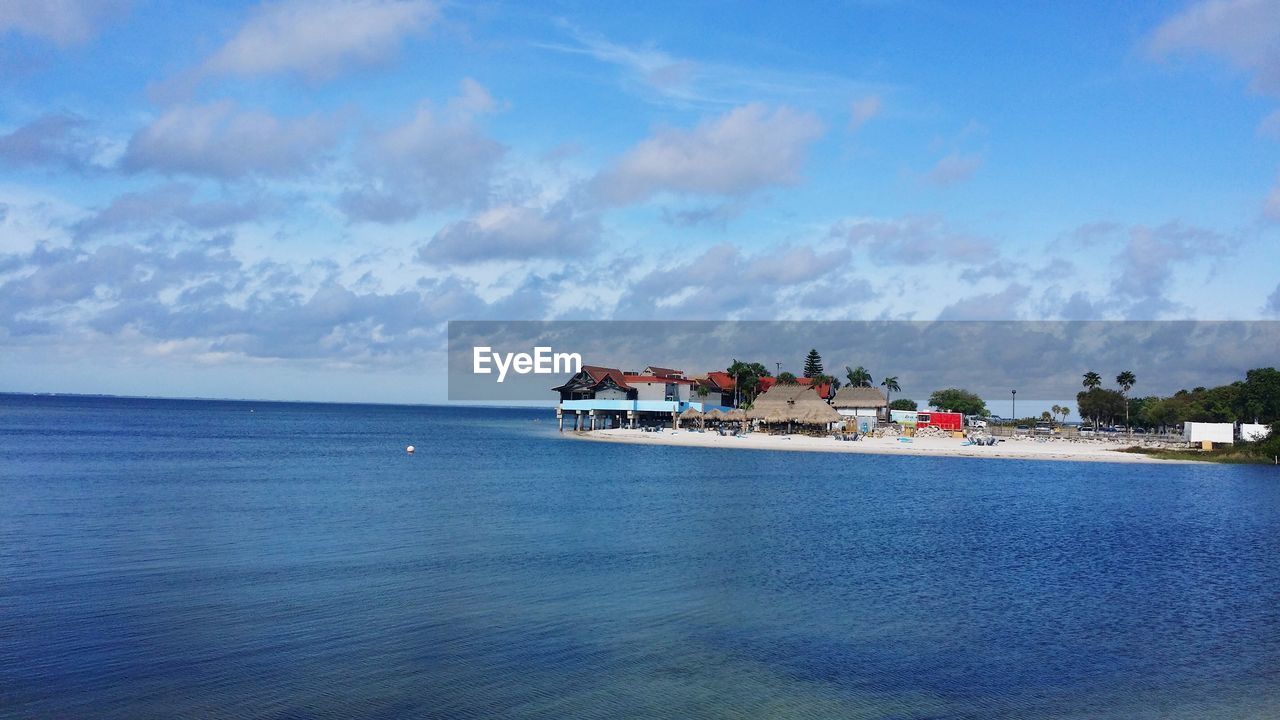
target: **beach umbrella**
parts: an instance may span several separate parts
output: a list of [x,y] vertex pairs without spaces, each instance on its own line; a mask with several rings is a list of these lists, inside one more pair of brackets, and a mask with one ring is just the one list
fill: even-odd
[[680,413],[679,418],[682,422],[687,421],[692,421],[697,420],[701,426],[704,417],[703,413],[692,407],[690,407]]
[[745,411],[738,409],[733,409],[724,414],[725,420],[732,422],[744,422],[747,418]]
[[720,409],[716,408],[704,414],[707,419],[713,421],[722,421],[725,415]]

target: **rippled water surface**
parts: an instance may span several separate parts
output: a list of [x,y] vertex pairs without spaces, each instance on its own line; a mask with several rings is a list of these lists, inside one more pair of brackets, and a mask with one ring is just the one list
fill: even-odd
[[0,396],[0,716],[44,718],[635,717],[999,718],[1280,718],[1280,474],[1270,467],[1116,465],[713,450],[587,443],[558,436],[549,411]]

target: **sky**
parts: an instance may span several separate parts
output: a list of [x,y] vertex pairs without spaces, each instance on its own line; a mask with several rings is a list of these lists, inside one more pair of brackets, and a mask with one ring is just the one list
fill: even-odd
[[[651,320],[1259,320],[1280,318],[1280,0],[1204,0],[1197,2],[964,3],[870,0],[814,5],[715,3],[439,3],[426,0],[184,3],[141,0],[10,0],[0,6],[0,390],[343,401],[432,402],[445,399],[445,324],[450,320],[599,319]],[[826,358],[830,366],[861,365],[857,357]]]

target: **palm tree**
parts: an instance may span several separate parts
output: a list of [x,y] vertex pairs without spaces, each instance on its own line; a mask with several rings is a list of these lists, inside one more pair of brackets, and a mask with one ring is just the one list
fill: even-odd
[[864,367],[860,366],[854,370],[846,365],[846,375],[851,385],[857,387],[870,387],[872,383],[872,378],[870,374]]
[[1118,374],[1116,378],[1116,382],[1120,387],[1125,400],[1126,418],[1126,425],[1127,431],[1130,437],[1132,436],[1132,429],[1130,426],[1128,392],[1136,383],[1136,376],[1130,371],[1126,370]]
[[1059,411],[1062,416],[1062,422],[1065,423],[1067,419],[1071,412],[1070,407],[1064,405],[1059,408]]
[[1054,421],[1056,421],[1057,416],[1061,414],[1063,409],[1059,405],[1055,404],[1050,409],[1051,416]]
[[[1101,386],[1102,382],[1101,376],[1097,372],[1089,371],[1083,375],[1083,380],[1082,384],[1088,391]],[[1094,421],[1094,430],[1097,431],[1097,418],[1095,414]]]
[[886,404],[888,403],[892,392],[900,392],[901,390],[897,376],[891,376],[883,378],[881,385],[886,389]]

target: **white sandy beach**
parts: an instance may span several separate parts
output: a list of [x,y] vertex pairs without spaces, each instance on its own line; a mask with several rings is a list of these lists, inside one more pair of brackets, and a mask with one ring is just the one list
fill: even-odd
[[743,437],[723,436],[709,431],[704,433],[666,430],[654,433],[628,429],[608,429],[585,432],[569,432],[572,436],[595,441],[674,446],[796,451],[830,452],[947,457],[987,457],[991,458],[1130,463],[1176,463],[1193,461],[1157,459],[1146,455],[1118,451],[1131,444],[1098,441],[1074,442],[1059,440],[1007,439],[993,446],[962,445],[962,439],[926,437],[912,438],[912,442],[902,442],[892,437],[863,439],[856,441],[838,441],[830,437],[813,437],[798,435],[770,435],[763,433],[750,433]]

